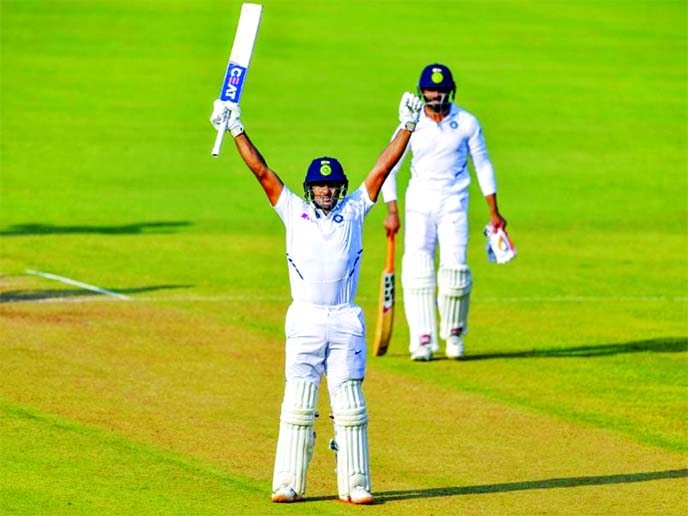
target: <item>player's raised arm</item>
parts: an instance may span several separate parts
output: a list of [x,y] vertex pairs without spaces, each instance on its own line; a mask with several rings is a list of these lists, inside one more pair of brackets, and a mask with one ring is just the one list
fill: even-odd
[[259,181],[265,192],[272,206],[276,206],[283,189],[283,182],[275,172],[270,169],[262,155],[254,145],[244,131],[244,128],[240,120],[241,111],[238,105],[230,102],[218,100],[215,101],[214,108],[210,121],[218,129],[226,123],[226,130],[232,134],[237,148],[243,160]]
[[406,92],[402,96],[399,107],[399,118],[401,126],[392,140],[379,157],[370,173],[369,173],[364,182],[371,200],[376,201],[383,183],[390,172],[403,154],[405,150],[411,135],[418,121],[423,104],[422,100],[411,93]]

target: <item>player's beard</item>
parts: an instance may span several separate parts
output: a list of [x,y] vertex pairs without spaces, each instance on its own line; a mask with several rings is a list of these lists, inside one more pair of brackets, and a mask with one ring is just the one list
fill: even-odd
[[339,196],[339,190],[335,190],[332,194],[326,195],[314,196],[313,202],[320,210],[327,214],[335,208],[338,202]]
[[425,97],[425,104],[429,109],[435,113],[447,114],[450,109],[450,93],[440,93],[439,95],[430,100]]

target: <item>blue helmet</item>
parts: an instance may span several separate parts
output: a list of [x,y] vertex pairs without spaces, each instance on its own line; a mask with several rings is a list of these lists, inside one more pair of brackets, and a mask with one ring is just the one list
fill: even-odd
[[445,90],[455,92],[456,90],[456,86],[451,72],[447,66],[436,63],[427,66],[423,69],[418,84],[419,90]]
[[[425,100],[425,105],[436,113],[449,113],[451,103],[454,99],[456,91],[456,86],[449,68],[441,64],[436,63],[427,66],[423,69],[418,84],[418,95]],[[433,97],[426,97],[423,93],[424,90],[428,90],[438,92],[438,96]]]
[[303,185],[306,200],[313,201],[312,185],[320,183],[339,183],[341,187],[338,194],[345,197],[348,189],[348,179],[345,174],[341,164],[336,158],[324,156],[314,159],[309,165]]

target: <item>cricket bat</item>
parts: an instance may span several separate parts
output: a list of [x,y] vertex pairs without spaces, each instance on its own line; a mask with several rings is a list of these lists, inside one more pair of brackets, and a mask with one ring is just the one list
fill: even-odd
[[394,233],[389,233],[387,237],[387,248],[385,265],[382,273],[379,300],[378,314],[373,346],[373,351],[375,356],[383,356],[387,351],[390,343],[393,325],[395,297],[395,273],[394,269],[395,255],[395,237]]
[[[260,24],[263,5],[251,3],[243,3],[228,63],[219,98],[224,101],[230,101],[238,104],[243,90]],[[212,153],[215,157],[219,156],[224,135],[226,131],[226,122],[218,131]]]

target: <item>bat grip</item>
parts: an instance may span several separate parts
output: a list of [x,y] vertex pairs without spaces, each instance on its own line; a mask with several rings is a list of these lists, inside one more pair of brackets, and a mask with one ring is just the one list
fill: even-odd
[[387,237],[387,248],[386,259],[385,270],[389,272],[394,272],[395,254],[395,234],[392,232],[390,232]]
[[227,121],[225,120],[220,128],[218,129],[214,145],[212,151],[212,155],[215,157],[219,156],[224,136],[227,126]]

